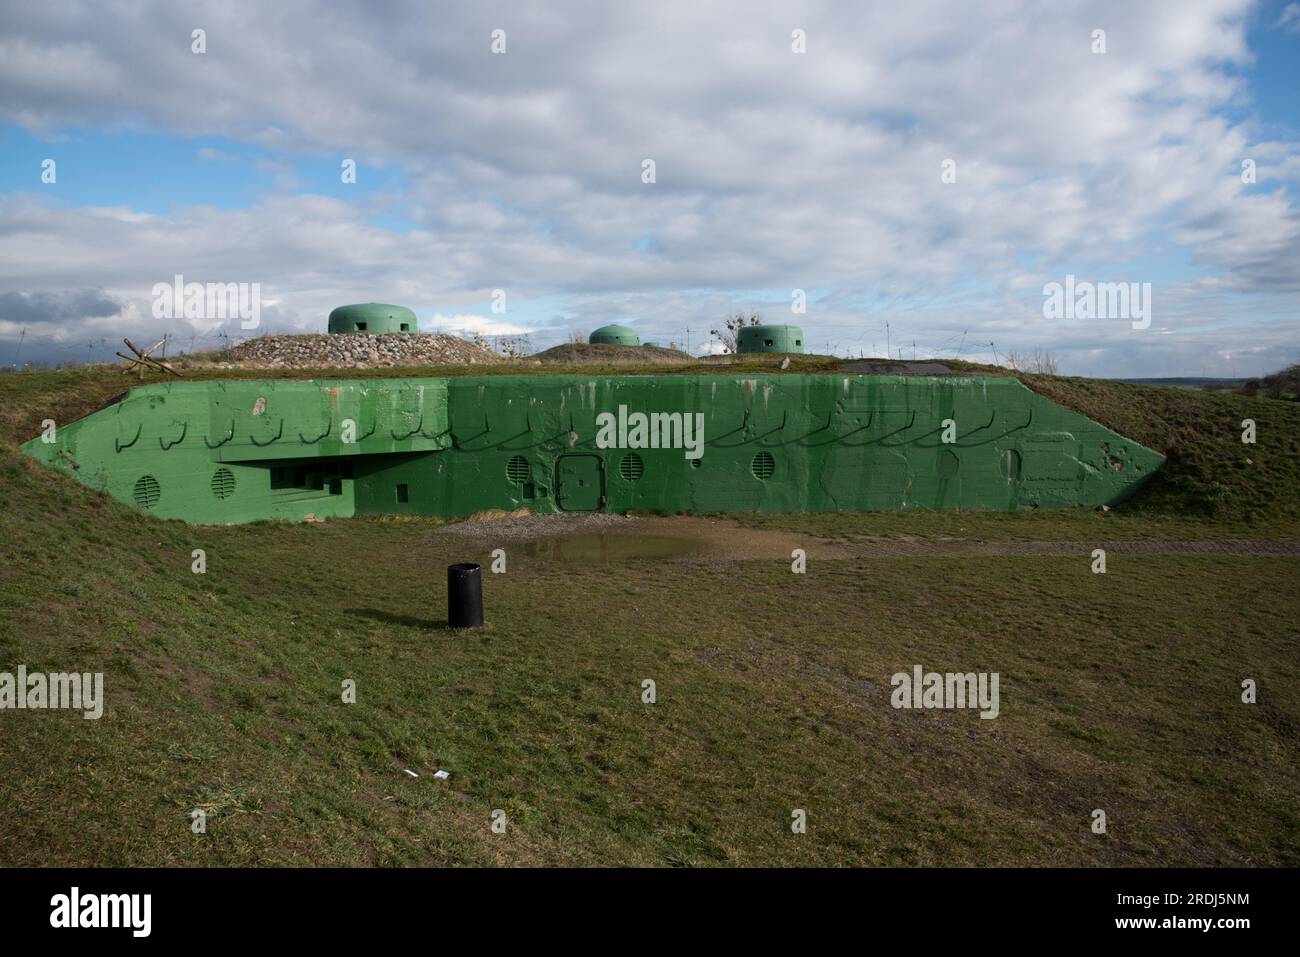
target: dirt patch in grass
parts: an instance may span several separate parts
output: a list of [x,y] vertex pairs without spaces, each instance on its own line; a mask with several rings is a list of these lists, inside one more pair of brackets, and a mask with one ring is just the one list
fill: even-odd
[[732,520],[694,516],[637,516],[588,513],[580,515],[562,514],[538,515],[505,515],[500,518],[450,524],[437,528],[434,534],[474,539],[486,543],[528,542],[551,539],[589,539],[594,536],[618,539],[657,541],[674,538],[691,545],[668,559],[791,560],[792,549],[803,548],[808,558],[835,559],[851,557],[854,553],[851,549],[800,532],[744,526]]
[[465,520],[448,523],[437,528],[435,534],[468,538],[489,538],[501,541],[524,541],[550,537],[627,530],[636,520],[629,516],[604,513],[535,514],[523,510],[516,512],[497,512],[481,513]]
[[1039,556],[1050,557],[1089,556],[1097,547],[1115,555],[1230,555],[1283,556],[1300,555],[1300,540],[1231,538],[1191,540],[1144,539],[1140,540],[1066,540],[987,541],[949,537],[934,539],[876,537],[844,542],[831,541],[803,531],[745,525],[733,519],[698,516],[633,516],[598,513],[537,515],[521,512],[485,516],[436,528],[435,535],[477,540],[487,546],[561,539],[588,541],[595,537],[656,542],[674,538],[692,546],[672,555],[653,555],[670,560],[720,559],[733,561],[791,559],[794,548],[804,549],[807,559],[829,559],[899,557]]

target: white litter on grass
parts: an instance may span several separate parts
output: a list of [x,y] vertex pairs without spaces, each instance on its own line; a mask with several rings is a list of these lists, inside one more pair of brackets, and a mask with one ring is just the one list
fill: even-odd
[[450,777],[450,773],[445,770],[439,770],[434,773],[433,777],[440,779],[447,779]]
[[418,778],[419,776],[417,773],[409,769],[403,768],[404,772],[413,778]]

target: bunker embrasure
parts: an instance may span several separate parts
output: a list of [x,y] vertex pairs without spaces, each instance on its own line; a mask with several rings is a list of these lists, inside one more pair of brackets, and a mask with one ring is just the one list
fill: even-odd
[[202,524],[388,514],[459,517],[490,509],[537,511],[768,512],[1092,507],[1115,503],[1135,491],[1163,462],[1162,456],[1034,393],[1013,378],[992,376],[722,375],[506,376],[356,380],[244,380],[160,383],[132,389],[114,404],[22,445],[25,453],[132,507],[157,516]]

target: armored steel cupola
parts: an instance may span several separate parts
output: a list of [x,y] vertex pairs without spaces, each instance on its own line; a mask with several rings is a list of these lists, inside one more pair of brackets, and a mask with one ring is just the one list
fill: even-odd
[[618,324],[611,324],[599,328],[590,334],[589,342],[593,344],[609,344],[635,346],[640,346],[640,341],[638,333],[630,327]]
[[374,334],[397,333],[414,333],[418,331],[418,321],[413,311],[403,306],[378,303],[344,305],[336,308],[328,316],[328,333],[369,333]]
[[800,327],[792,325],[754,325],[742,327],[737,334],[737,353],[765,352],[786,353],[803,353],[804,349],[802,341],[803,333]]

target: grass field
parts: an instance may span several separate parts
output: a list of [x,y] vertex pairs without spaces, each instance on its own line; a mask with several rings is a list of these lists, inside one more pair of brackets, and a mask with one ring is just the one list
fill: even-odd
[[[489,560],[494,526],[455,536],[431,521],[364,520],[210,528],[149,519],[21,457],[15,447],[49,417],[68,422],[122,389],[121,375],[94,369],[0,376],[0,671],[104,671],[107,706],[97,722],[71,712],[0,712],[0,865],[213,865],[622,864],[645,865],[1297,865],[1300,861],[1300,558],[1253,555],[1110,555],[1105,576],[1090,571],[1092,542],[1300,539],[1300,413],[1294,403],[1065,379],[1029,384],[1172,456],[1168,473],[1125,509],[1103,513],[730,516],[720,529],[778,531],[797,544],[934,543],[1080,542],[1077,557],[918,554],[811,559],[806,575],[792,575],[789,560],[691,553],[670,561],[603,563],[555,559],[508,541],[509,572],[485,580],[488,627],[470,634],[445,628],[445,564]],[[902,711],[890,707],[890,676],[920,663],[926,670],[999,672],[1000,717],[982,721],[975,711]],[[1240,418],[1258,419],[1260,444],[1240,446]],[[1258,704],[1240,702],[1244,678],[1258,682]],[[208,811],[207,834],[190,832],[193,809]],[[207,574],[191,573],[192,549],[207,551]],[[807,834],[791,833],[792,810],[807,811]],[[356,680],[357,703],[341,702],[343,680]],[[1092,810],[1106,811],[1107,833],[1092,833]],[[509,818],[503,835],[489,827],[495,808]],[[641,702],[645,678],[656,682],[656,703]]]

